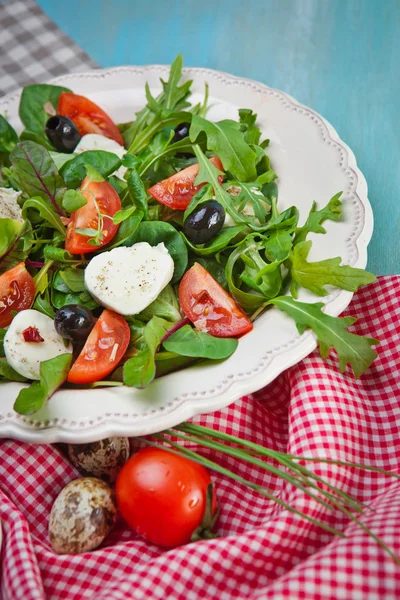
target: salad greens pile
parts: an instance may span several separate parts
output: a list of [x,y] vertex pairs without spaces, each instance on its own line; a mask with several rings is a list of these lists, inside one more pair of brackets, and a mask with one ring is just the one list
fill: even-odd
[[[341,265],[341,257],[313,262],[307,260],[313,243],[308,234],[324,234],[324,221],[338,221],[342,213],[341,193],[336,194],[322,209],[314,202],[303,225],[299,225],[299,211],[295,206],[279,211],[277,176],[271,165],[267,152],[269,141],[262,139],[256,116],[250,109],[240,109],[237,120],[226,119],[215,123],[207,119],[208,89],[206,85],[203,103],[192,106],[189,100],[192,81],[182,82],[182,57],[178,56],[171,67],[168,81],[162,81],[162,92],[155,98],[146,84],[146,104],[132,122],[119,125],[126,151],[123,158],[104,150],[89,150],[79,154],[57,152],[44,132],[50,107],[56,108],[61,93],[70,90],[54,85],[29,85],[22,92],[19,113],[24,129],[19,137],[4,116],[0,116],[0,186],[21,192],[18,201],[22,210],[22,220],[0,218],[0,275],[23,261],[34,278],[36,293],[32,307],[52,318],[57,310],[67,305],[78,304],[100,314],[101,308],[85,287],[84,272],[92,254],[71,254],[65,249],[66,223],[70,215],[88,202],[79,187],[84,179],[109,182],[120,196],[121,208],[112,219],[119,228],[112,240],[103,247],[103,216],[99,211],[98,227],[82,228],[76,232],[89,240],[95,253],[144,241],[153,246],[164,243],[174,262],[174,277],[153,303],[140,313],[126,318],[131,334],[129,346],[123,361],[107,380],[95,382],[92,386],[125,384],[143,389],[156,377],[184,367],[198,360],[228,358],[235,350],[239,342],[234,337],[220,338],[196,329],[182,313],[177,294],[179,284],[185,272],[195,263],[202,265],[236,301],[252,320],[274,305],[295,320],[299,334],[310,328],[316,334],[322,357],[326,357],[332,348],[337,351],[341,372],[350,364],[357,378],[370,366],[376,355],[372,347],[379,341],[358,336],[348,331],[355,319],[331,317],[323,312],[323,302],[310,304],[296,300],[299,288],[307,289],[317,296],[326,296],[331,286],[354,292],[361,286],[374,281],[375,277],[363,270]],[[21,391],[15,405],[17,413],[35,412],[65,380],[71,361],[70,354],[41,363],[40,381]],[[197,163],[199,167],[195,185],[203,184],[185,210],[175,210],[156,201],[148,192],[148,188]],[[225,210],[227,223],[214,238],[204,244],[194,244],[183,232],[183,224],[190,215],[210,199],[215,199]],[[6,358],[0,358],[0,381],[25,381],[7,363]],[[176,142],[174,129],[182,123],[190,124],[189,135]],[[208,159],[214,154],[221,160],[223,171]],[[114,174],[122,165],[126,170],[123,179]],[[1,329],[0,343],[6,333]]]

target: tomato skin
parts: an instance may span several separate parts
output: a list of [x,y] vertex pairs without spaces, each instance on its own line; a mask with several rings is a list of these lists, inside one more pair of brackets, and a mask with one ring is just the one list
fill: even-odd
[[204,330],[216,337],[237,337],[249,332],[253,329],[253,324],[247,316],[233,299],[202,265],[195,263],[184,275],[179,286],[179,299],[182,310],[188,319],[200,330]]
[[[87,200],[87,204],[75,211],[71,213],[66,235],[65,248],[70,254],[81,254],[93,252],[97,250],[112,240],[118,230],[119,226],[114,224],[112,218],[117,211],[121,209],[121,201],[115,189],[106,181],[96,182],[92,181],[86,177],[82,183],[80,190]],[[100,245],[95,246],[88,243],[91,238],[86,236],[81,235],[75,231],[78,228],[90,228],[97,229],[98,225],[98,214],[94,199],[96,201],[101,213],[109,216],[104,218],[103,229],[103,238]]]
[[[130,330],[128,325],[124,318],[116,313],[108,310],[104,310],[88,337],[82,350],[69,372],[67,381],[76,384],[88,384],[101,380],[114,370],[123,357],[129,344],[130,338]],[[113,360],[111,358],[115,344],[119,344]]]
[[[205,184],[194,185],[195,180],[199,171],[199,165],[195,164],[152,186],[148,191],[153,197],[161,203],[175,210],[185,210],[193,197]],[[224,171],[219,157],[215,156],[209,159],[220,171]],[[222,176],[220,176],[218,181],[222,182]]]
[[[158,448],[145,448],[132,456],[121,470],[116,483],[116,497],[119,510],[127,523],[136,533],[154,544],[168,548],[179,546],[190,542],[192,534],[202,522],[206,507],[206,493],[211,481],[207,471],[201,466],[183,456],[179,456]],[[214,489],[212,508],[214,513],[217,506],[216,497]]]
[[109,116],[97,105],[86,97],[68,92],[62,92],[59,99],[57,111],[59,115],[64,116],[72,120],[77,127],[81,136],[91,133],[103,135],[114,140],[121,145],[124,145],[122,136],[117,127]]
[[0,328],[8,326],[11,322],[13,318],[11,311],[19,312],[23,310],[28,309],[32,306],[36,291],[34,280],[25,267],[24,261],[0,275]]

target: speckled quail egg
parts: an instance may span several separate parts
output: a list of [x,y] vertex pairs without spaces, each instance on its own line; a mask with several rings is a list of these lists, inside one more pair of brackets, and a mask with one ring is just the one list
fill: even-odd
[[111,530],[116,520],[116,505],[113,492],[106,482],[96,478],[81,478],[72,481],[60,492],[55,501],[51,511],[48,530],[50,542],[55,552],[59,554],[77,554],[92,550],[99,546]]
[[115,481],[119,472],[128,459],[130,454],[129,439],[122,437],[110,437],[97,442],[82,444],[68,444],[68,456],[74,466],[84,475],[98,477],[110,483]]

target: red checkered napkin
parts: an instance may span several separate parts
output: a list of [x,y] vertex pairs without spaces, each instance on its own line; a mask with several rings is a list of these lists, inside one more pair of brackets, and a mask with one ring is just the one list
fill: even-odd
[[[237,464],[230,458],[215,457],[225,465],[271,489],[282,499],[345,532],[346,538],[334,537],[240,485],[214,474],[222,510],[219,525],[220,538],[164,551],[138,538],[120,522],[101,549],[86,554],[58,556],[52,551],[47,538],[47,524],[52,503],[63,486],[78,475],[54,447],[6,440],[0,443],[0,514],[3,530],[1,596],[2,600],[87,599],[95,600],[160,599],[194,600],[198,599],[303,599],[383,600],[400,598],[400,570],[389,556],[359,527],[337,513],[327,511],[282,481],[255,468]],[[360,317],[353,331],[381,339],[378,360],[357,383],[349,372],[338,374],[335,357],[323,362],[316,352],[261,391],[219,412],[196,418],[196,422],[242,436],[275,449],[374,465],[399,472],[400,454],[400,277],[383,277],[356,295],[346,314]],[[400,483],[373,472],[313,463],[315,471],[371,506],[363,518],[364,522],[396,552],[400,554]]]

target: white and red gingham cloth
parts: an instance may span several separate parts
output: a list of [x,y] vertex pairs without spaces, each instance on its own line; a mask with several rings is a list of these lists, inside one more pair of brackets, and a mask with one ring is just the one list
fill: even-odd
[[[79,475],[55,447],[4,440],[0,442],[0,514],[3,530],[1,596],[2,600],[83,600],[167,599],[171,600],[290,599],[394,600],[400,598],[400,567],[360,528],[338,513],[331,513],[280,480],[228,458],[215,457],[223,464],[271,489],[282,499],[346,532],[346,538],[336,537],[278,507],[265,498],[217,474],[213,475],[221,505],[219,528],[220,538],[165,551],[145,542],[127,529],[121,521],[100,549],[86,554],[57,556],[51,549],[47,535],[48,518],[53,501],[65,484]],[[316,352],[261,391],[219,412],[196,418],[195,422],[235,434],[276,449],[296,454],[326,457],[367,464],[398,472],[400,467],[400,277],[383,277],[356,295],[346,314],[360,318],[353,331],[381,339],[379,358],[357,383],[349,372],[338,373],[335,358],[323,362]],[[315,471],[369,505],[363,520],[395,553],[400,554],[400,481],[371,472],[329,465],[314,465]]]

